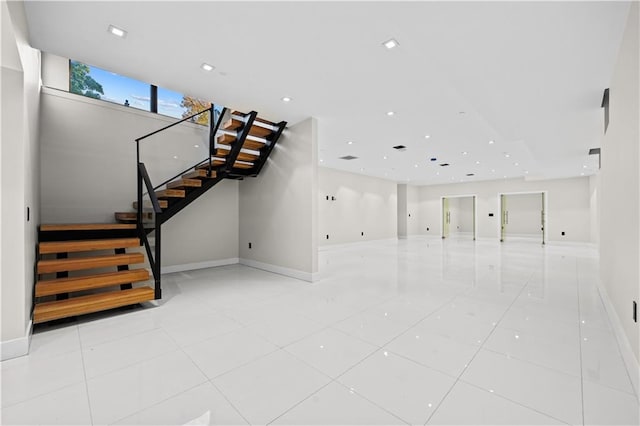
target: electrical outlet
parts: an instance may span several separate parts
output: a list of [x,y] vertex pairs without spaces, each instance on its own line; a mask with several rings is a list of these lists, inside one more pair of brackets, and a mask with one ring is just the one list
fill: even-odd
[[361,236],[364,236],[364,232],[361,232]]
[[430,229],[428,226],[426,230],[429,231]]
[[562,231],[561,234],[563,236],[565,236],[565,231]]
[[327,241],[329,239],[329,235],[327,233],[326,237]]
[[252,248],[252,244],[250,241],[248,244],[248,248],[251,249]]
[[637,303],[634,299],[633,304],[633,319],[637,324]]
[[327,200],[329,200],[329,196],[327,194],[326,199]]
[[31,208],[27,207],[27,222],[31,221],[30,220],[30,209]]

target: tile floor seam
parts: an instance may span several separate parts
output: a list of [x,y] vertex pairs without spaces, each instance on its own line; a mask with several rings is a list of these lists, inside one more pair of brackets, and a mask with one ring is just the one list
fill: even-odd
[[84,378],[84,383],[90,419],[92,425],[94,424],[93,419],[93,414],[91,406],[91,400],[89,391],[88,380],[87,376],[85,363],[84,358],[84,352],[82,342],[80,338],[79,327],[76,327],[77,332],[79,341],[80,349],[80,354],[82,362],[82,366]]
[[[112,343],[119,340],[126,338],[135,336],[144,333],[145,333],[163,328],[159,325],[152,327],[154,328],[139,331],[119,337],[102,341],[96,344],[90,345],[87,347],[89,348],[109,343]],[[79,338],[82,343],[82,336],[80,332],[80,326],[78,325],[79,334]],[[120,318],[119,316],[118,319]]]
[[606,315],[607,324],[610,326],[609,330],[613,337],[616,343],[616,347],[618,348],[618,354],[619,354],[630,384],[633,394],[636,398],[636,400],[640,401],[640,394],[634,385],[634,381],[632,380],[631,373],[628,369],[626,362],[624,360],[622,353],[622,348],[615,332],[613,326],[609,313],[606,309],[600,291],[600,287],[596,285],[597,294],[600,302],[605,311]]
[[568,425],[572,424],[557,418],[536,408],[529,406],[517,401],[511,399],[504,395],[495,392],[491,392],[484,388],[473,383],[467,381],[463,379],[460,379],[459,382],[466,384],[482,391],[498,397],[505,400],[517,405],[545,416],[553,419],[559,422]]
[[[112,374],[124,369],[136,366],[140,364],[146,363],[171,353],[177,352],[180,348],[180,346],[176,344],[176,347],[169,350],[165,352],[159,353],[144,359],[119,367],[115,369],[104,372],[91,377],[92,378],[87,378],[87,382],[91,381],[109,374]],[[167,335],[170,340],[171,337],[164,329],[158,329]],[[148,331],[154,331],[153,329]],[[172,339],[171,341],[175,343]]]
[[297,402],[292,406],[288,408],[283,412],[271,420],[267,422],[265,422],[266,425],[270,425],[284,415],[312,397],[323,389],[330,385],[334,382],[334,380],[330,380],[330,381],[314,391],[310,394],[305,397],[301,400]]
[[[439,402],[425,422],[424,425],[427,425],[431,418],[437,413],[443,402],[444,402],[466,371],[483,348],[485,343],[491,336],[502,320],[513,306],[524,290],[527,287],[528,279],[517,294],[517,295],[512,302],[503,313],[500,318],[496,321],[488,335],[487,335],[471,358],[466,364],[452,385],[444,395]],[[529,279],[530,279],[533,274],[530,274]]]
[[498,350],[483,347],[483,350],[494,353],[499,355],[503,355],[507,356],[511,359],[514,359],[524,363],[534,365],[534,366],[560,374],[569,376],[577,379],[581,379],[581,374],[574,374],[558,369],[554,368],[531,361],[508,353],[502,352]]
[[245,422],[247,425],[251,425],[251,423],[236,406],[218,386],[217,387],[212,378],[207,381],[216,389],[235,411]]
[[575,260],[576,282],[577,308],[578,306],[578,334],[580,370],[580,391],[582,424],[585,425],[584,394],[584,377],[583,368],[582,333],[581,311],[580,298],[580,294],[579,267],[577,257]]

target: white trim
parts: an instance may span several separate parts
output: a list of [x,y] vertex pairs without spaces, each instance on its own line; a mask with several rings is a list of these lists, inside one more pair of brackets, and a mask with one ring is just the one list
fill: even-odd
[[33,325],[32,320],[30,320],[25,331],[25,335],[15,339],[0,342],[0,361],[4,361],[10,359],[22,356],[27,355],[29,351]]
[[636,398],[640,400],[640,396],[639,392],[640,386],[640,366],[634,354],[629,341],[626,336],[619,317],[611,301],[605,288],[599,279],[597,286],[614,332],[619,345],[620,351],[635,392]]
[[237,264],[239,263],[239,258],[231,258],[227,259],[215,260],[183,264],[161,267],[161,274],[166,274],[194,270]]
[[322,245],[318,247],[318,250],[324,250],[333,249],[344,248],[376,242],[395,242],[401,239],[407,239],[408,236],[401,236],[403,237],[398,237],[375,239],[363,241],[357,241],[345,243],[341,243]]
[[312,273],[284,267],[276,265],[261,262],[249,259],[239,258],[239,264],[266,271],[290,277],[309,282],[316,282],[320,277],[319,272]]

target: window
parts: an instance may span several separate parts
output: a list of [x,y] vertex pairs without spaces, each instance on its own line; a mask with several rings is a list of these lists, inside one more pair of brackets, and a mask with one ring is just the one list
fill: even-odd
[[79,94],[96,99],[99,99],[143,110],[150,111],[150,86],[145,83],[107,71],[75,61],[70,61],[70,92]]
[[[162,88],[153,91],[150,84],[146,83],[76,61],[70,60],[70,92],[89,97],[151,112],[152,96],[156,96],[157,104],[157,113],[179,119],[184,118],[211,107],[211,102]],[[208,113],[195,117],[192,121],[199,124],[208,125],[209,121]],[[222,110],[221,106],[216,105],[214,108],[216,121]]]

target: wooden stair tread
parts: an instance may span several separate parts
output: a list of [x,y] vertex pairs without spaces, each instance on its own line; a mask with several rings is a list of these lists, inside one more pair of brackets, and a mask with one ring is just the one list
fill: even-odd
[[77,240],[49,242],[42,242],[38,245],[40,254],[60,253],[78,252],[97,250],[104,250],[122,248],[136,247],[140,246],[140,240],[137,238],[118,238],[114,239],[84,240]]
[[[253,140],[247,138],[244,143],[242,147],[244,149],[258,151],[265,146],[264,142]],[[217,143],[221,145],[231,145],[236,141],[236,137],[232,135],[225,134],[218,137]]]
[[172,189],[164,189],[166,190],[156,191],[156,196],[159,198],[184,198],[185,196],[185,192],[184,190]]
[[192,187],[201,187],[202,183],[200,180],[196,179],[191,179],[183,178],[172,182],[170,182],[166,185],[167,189],[179,188]]
[[155,295],[153,287],[140,287],[130,289],[96,294],[87,296],[73,297],[68,299],[36,304],[34,311],[34,323],[40,323],[66,317],[96,312],[143,302],[153,300]]
[[[158,200],[160,208],[164,209],[168,207],[168,201],[166,200]],[[143,209],[151,209],[152,205],[150,201],[143,201]],[[138,205],[136,200],[132,204],[133,208],[137,210]]]
[[252,162],[258,159],[260,157],[257,155],[251,154],[243,152],[240,152],[237,157],[237,160],[241,161]]
[[[118,221],[127,222],[137,222],[137,212],[114,212],[114,216]],[[153,212],[143,211],[142,214],[143,221],[148,220],[146,221],[153,220]]]
[[84,224],[46,224],[40,225],[40,231],[74,231],[97,230],[112,230],[133,229],[137,229],[135,224],[107,223],[86,223]]
[[[242,169],[250,169],[254,167],[254,164],[249,164],[237,162],[235,162],[233,166],[233,168]],[[212,163],[216,167],[224,165],[225,163],[224,161],[219,159],[215,159]],[[201,165],[202,166],[198,166],[198,168],[203,168],[207,168]]]
[[38,281],[36,285],[35,296],[40,297],[73,292],[107,287],[117,285],[130,283],[149,280],[150,276],[149,271],[145,269],[136,269],[77,277],[69,277],[50,280],[44,280]]
[[38,261],[37,268],[38,274],[80,270],[132,264],[141,263],[145,262],[143,253],[126,253],[122,254],[97,256],[59,259],[43,260]]
[[[260,137],[264,137],[269,135],[273,133],[273,130],[271,128],[261,127],[263,126],[252,125],[249,131],[249,135]],[[243,121],[232,118],[223,123],[223,130],[232,131],[238,130],[245,124]]]
[[[272,126],[276,127],[276,124],[272,122],[262,118],[258,117],[256,117],[254,121],[256,121]],[[240,112],[242,111],[232,110],[231,115],[234,115],[244,117],[248,115],[248,113]]]
[[204,163],[205,167],[201,169],[202,168],[195,169],[195,170],[184,175],[182,175],[182,178],[186,179],[205,178],[213,178],[217,177],[215,169],[211,171],[211,177],[207,176],[207,173],[208,163]]

